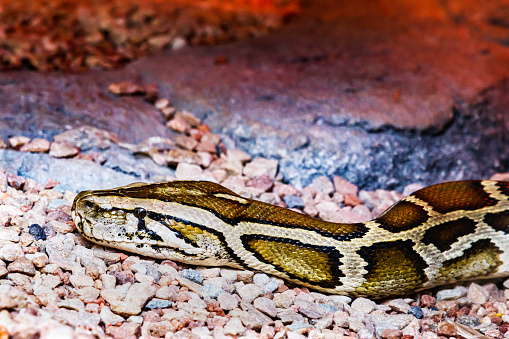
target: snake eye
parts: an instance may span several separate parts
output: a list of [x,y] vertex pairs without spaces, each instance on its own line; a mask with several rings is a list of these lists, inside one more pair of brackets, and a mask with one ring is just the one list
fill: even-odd
[[133,212],[134,216],[139,219],[144,219],[146,217],[147,213],[147,212],[144,208],[138,207],[133,210]]
[[90,201],[85,201],[85,203],[86,207],[91,208],[92,208],[96,205],[92,202]]

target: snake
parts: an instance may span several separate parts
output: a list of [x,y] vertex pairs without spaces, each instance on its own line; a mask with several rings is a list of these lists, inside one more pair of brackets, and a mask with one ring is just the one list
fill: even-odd
[[375,219],[366,222],[340,223],[321,220],[296,211],[243,197],[217,183],[202,181],[173,181],[150,184],[138,183],[113,189],[85,191],[78,193],[72,205],[72,218],[79,232],[91,242],[148,257],[172,260],[198,266],[224,266],[261,272],[278,277],[297,285],[326,293],[360,297],[381,298],[404,295],[459,281],[495,278],[509,275],[509,182],[484,180],[468,180],[441,183],[417,190],[393,205]]

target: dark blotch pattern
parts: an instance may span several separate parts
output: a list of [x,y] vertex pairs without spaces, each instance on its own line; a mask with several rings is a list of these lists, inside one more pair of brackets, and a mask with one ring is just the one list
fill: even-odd
[[484,222],[488,224],[490,226],[499,231],[502,231],[507,234],[509,233],[509,212],[508,210],[497,213],[490,213],[486,214],[484,218]]
[[505,181],[500,181],[496,183],[502,193],[507,196],[509,196],[509,182]]
[[419,206],[407,201],[400,201],[378,218],[376,220],[381,226],[383,228],[391,232],[396,233],[402,231],[406,231],[417,227],[428,220],[429,216],[423,207]]
[[368,264],[365,268],[368,272],[365,277],[366,279],[365,283],[355,291],[359,295],[374,296],[376,297],[394,295],[399,295],[412,292],[420,287],[427,280],[424,270],[427,266],[426,262],[423,260],[413,248],[415,244],[410,240],[396,240],[398,241],[376,243],[370,246],[361,247],[357,252]]
[[436,211],[440,213],[446,213],[459,210],[474,210],[489,206],[497,205],[498,200],[491,197],[484,190],[480,181],[458,181],[456,182],[451,182],[430,186],[413,193],[414,196],[429,203],[433,208]]
[[291,278],[323,287],[328,288],[333,288],[341,284],[339,278],[345,275],[339,269],[341,255],[335,248],[324,246],[315,246],[284,238],[271,237],[260,235],[243,235],[241,238],[246,249],[250,251],[262,262],[273,265],[282,271],[288,274]]
[[476,222],[468,218],[464,217],[459,219],[443,223],[435,226],[427,230],[424,234],[422,241],[425,245],[433,244],[441,251],[446,251],[450,249],[452,245],[461,237],[475,232],[476,228]]

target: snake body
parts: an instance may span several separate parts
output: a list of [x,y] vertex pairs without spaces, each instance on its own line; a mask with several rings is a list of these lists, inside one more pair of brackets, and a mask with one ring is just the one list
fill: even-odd
[[350,224],[327,222],[286,209],[243,197],[218,184],[200,181],[175,181],[153,184],[135,184],[109,190],[85,191],[78,194],[73,203],[72,213],[75,224],[84,237],[95,243],[155,258],[169,259],[196,265],[227,266],[258,270],[313,289],[329,293],[378,298],[406,294],[461,280],[501,277],[509,275],[509,182],[483,181],[463,181],[443,183],[418,190],[394,205],[377,218],[367,222]]

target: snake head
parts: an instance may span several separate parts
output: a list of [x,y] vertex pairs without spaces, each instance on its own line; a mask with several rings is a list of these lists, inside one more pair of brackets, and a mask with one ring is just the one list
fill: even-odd
[[72,217],[80,233],[87,239],[98,244],[140,254],[146,256],[163,259],[167,259],[200,265],[221,265],[238,266],[235,261],[231,260],[228,250],[221,238],[222,234],[206,227],[202,221],[196,219],[196,212],[190,207],[183,204],[179,196],[185,195],[188,200],[194,192],[174,187],[169,183],[164,191],[160,191],[162,185],[138,184],[108,190],[88,191],[80,192],[75,198],[72,208]]

